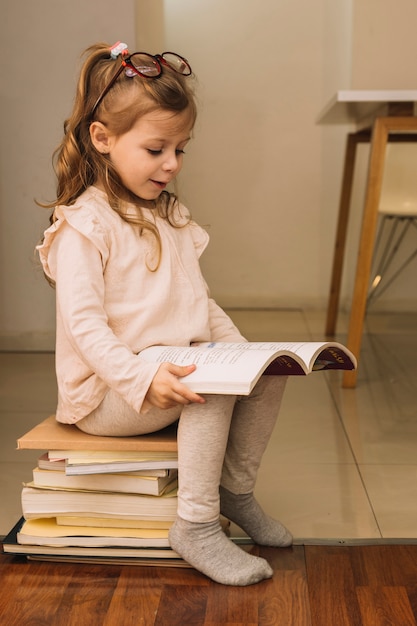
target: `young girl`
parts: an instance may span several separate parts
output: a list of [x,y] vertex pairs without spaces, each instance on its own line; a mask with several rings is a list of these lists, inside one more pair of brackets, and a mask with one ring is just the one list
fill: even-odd
[[59,395],[56,420],[75,425],[84,432],[104,436],[134,436],[156,431],[178,420],[179,485],[177,518],[169,533],[171,547],[198,570],[218,582],[231,585],[248,585],[272,576],[272,569],[264,559],[249,554],[225,537],[219,521],[220,513],[240,526],[258,545],[289,546],[293,539],[285,527],[264,513],[253,496],[257,470],[275,423],[285,385],[285,377],[263,376],[249,397],[195,394],[180,379],[194,370],[196,365],[151,364],[141,359],[140,351],[151,345],[187,345],[201,341],[246,341],[224,311],[210,297],[198,263],[209,236],[190,218],[188,212],[166,188],[182,168],[184,151],[192,133],[196,115],[189,61],[176,54],[129,53],[125,44],[112,45],[98,44],[89,48],[82,68],[72,114],[65,124],[64,138],[56,154],[57,192],[51,223],[38,250],[46,276],[56,287],[57,326],[56,365]]

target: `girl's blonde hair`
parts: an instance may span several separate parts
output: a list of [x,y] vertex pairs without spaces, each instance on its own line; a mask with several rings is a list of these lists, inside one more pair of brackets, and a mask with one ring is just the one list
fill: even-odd
[[[111,207],[125,220],[153,233],[160,253],[161,244],[157,227],[144,218],[140,207],[141,200],[124,186],[108,155],[99,153],[92,144],[89,129],[92,120],[91,113],[97,100],[120,66],[121,58],[114,60],[110,57],[110,45],[98,42],[85,51],[86,58],[81,69],[72,113],[64,123],[64,136],[53,157],[54,167],[57,177],[57,197],[55,201],[41,206],[52,209],[57,205],[71,205],[90,186],[99,181],[103,185]],[[119,136],[129,131],[141,116],[158,109],[170,111],[174,114],[187,111],[189,116],[189,127],[193,127],[197,115],[195,99],[190,79],[165,66],[158,78],[129,77],[122,73],[100,103],[93,118],[102,122],[112,134]],[[177,198],[165,190],[154,203],[153,209],[174,226],[172,214]],[[128,203],[136,207],[135,215],[126,211]],[[51,222],[55,219],[52,213]]]

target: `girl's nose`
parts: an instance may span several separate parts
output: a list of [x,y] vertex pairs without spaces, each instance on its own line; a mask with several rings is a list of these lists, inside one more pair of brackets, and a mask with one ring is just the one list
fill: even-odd
[[163,167],[166,171],[175,171],[179,166],[179,159],[177,154],[175,153],[171,153],[173,154],[167,154],[164,162]]

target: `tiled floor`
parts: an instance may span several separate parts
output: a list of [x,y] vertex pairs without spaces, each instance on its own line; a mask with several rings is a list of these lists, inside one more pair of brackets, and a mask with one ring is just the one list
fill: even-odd
[[[305,378],[293,378],[289,380],[279,420],[264,458],[257,484],[257,498],[270,514],[279,518],[291,529],[297,542],[314,543],[417,541],[417,314],[368,314],[356,389],[342,389],[340,372],[319,372]],[[46,353],[2,353],[0,357],[0,487],[1,491],[0,534],[5,534],[20,516],[20,493],[22,481],[29,480],[38,455],[37,451],[16,451],[16,438],[54,411],[56,398],[53,355]],[[324,313],[294,310],[288,311],[232,311],[231,315],[250,340],[323,340]],[[337,340],[346,341],[346,319],[340,319]]]

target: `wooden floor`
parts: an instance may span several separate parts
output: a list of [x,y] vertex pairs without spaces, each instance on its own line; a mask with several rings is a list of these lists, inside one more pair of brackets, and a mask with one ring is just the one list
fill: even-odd
[[24,557],[0,556],[0,626],[186,626],[409,626],[417,624],[417,546],[375,545],[349,547],[301,546],[285,549],[254,548],[252,552],[268,559],[275,571],[273,579],[248,587],[230,587],[216,584],[192,569],[159,568],[128,565],[94,565],[27,562]]

